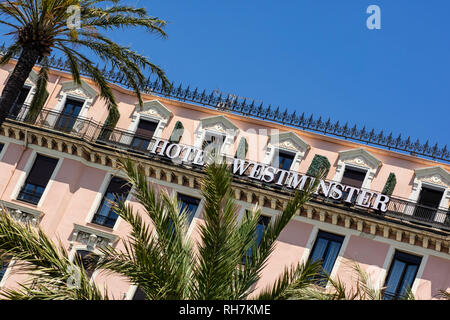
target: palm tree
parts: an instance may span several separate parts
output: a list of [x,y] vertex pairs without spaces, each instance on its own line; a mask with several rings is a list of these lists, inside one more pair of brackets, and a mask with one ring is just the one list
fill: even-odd
[[[328,288],[324,288],[319,286],[310,286],[301,290],[300,299],[305,300],[384,300],[384,287],[378,288],[373,284],[368,273],[364,271],[356,261],[351,262],[352,275],[356,275],[356,281],[349,286],[348,284],[344,284],[338,277],[336,279],[332,279],[329,275],[325,274],[326,279],[329,284]],[[415,300],[415,297],[410,288],[408,288],[405,294],[399,299],[404,300]]]
[[[141,71],[148,67],[161,80],[164,87],[170,86],[164,71],[152,63],[145,57],[127,47],[118,44],[100,32],[133,27],[140,27],[152,34],[163,37],[167,37],[164,29],[166,22],[158,18],[148,16],[145,8],[136,8],[125,5],[121,0],[0,0],[0,23],[9,27],[13,30],[7,34],[13,36],[14,40],[0,59],[0,65],[6,64],[12,58],[19,54],[17,63],[3,90],[0,102],[0,126],[18,95],[18,88],[22,88],[33,67],[39,63],[42,67],[39,72],[39,80],[37,85],[36,94],[30,107],[32,115],[37,113],[45,98],[48,68],[47,58],[52,51],[56,50],[66,57],[75,83],[81,83],[80,72],[82,71],[94,80],[100,90],[100,95],[105,101],[110,113],[108,120],[109,125],[115,125],[120,115],[117,109],[117,102],[101,70],[96,67],[94,62],[81,52],[84,50],[110,64],[121,72],[136,93],[140,104],[142,100],[140,91],[146,79]],[[80,26],[75,23],[77,9],[80,14]],[[105,7],[108,3],[113,5]]]
[[[287,204],[284,210],[265,229],[258,245],[255,234],[261,210],[258,206],[238,222],[237,209],[232,190],[232,176],[225,164],[212,164],[207,167],[201,190],[204,198],[203,221],[198,227],[200,239],[197,243],[187,236],[188,211],[184,210],[180,213],[180,204],[164,190],[156,190],[148,181],[143,169],[129,160],[121,161],[122,167],[133,187],[133,195],[144,208],[144,212],[137,212],[129,205],[119,201],[113,205],[116,211],[131,227],[132,231],[126,239],[122,239],[125,249],[120,251],[112,247],[100,248],[104,256],[92,266],[103,272],[121,275],[140,288],[148,299],[191,299],[195,300],[230,299],[299,299],[303,290],[314,284],[320,269],[320,263],[304,263],[287,267],[274,284],[255,294],[254,288],[275,246],[275,240],[299,209],[309,200],[318,180],[308,186],[304,192],[297,192]],[[14,221],[6,214],[0,214],[0,252],[5,252],[14,259],[24,261],[25,271],[32,271],[35,279],[39,279],[39,287],[32,287],[29,282],[20,289],[5,291],[4,296],[10,299],[38,299],[49,298],[53,295],[70,299],[107,298],[107,292],[102,294],[94,285],[88,286],[86,279],[80,282],[85,285],[78,289],[67,288],[65,284],[70,274],[66,271],[73,269],[62,246],[57,246],[47,239],[43,230],[35,231]],[[82,265],[76,262],[76,266],[84,275]]]
[[[90,280],[84,269],[82,261],[77,257],[71,262],[66,251],[61,244],[57,245],[50,240],[41,229],[35,230],[29,225],[24,225],[17,222],[3,209],[0,214],[0,254],[16,261],[15,266],[19,271],[33,276],[24,283],[20,284],[20,288],[15,290],[6,288],[2,288],[2,295],[7,299],[15,299],[63,300],[67,299],[80,300],[103,300],[108,299],[107,292],[102,293],[96,286],[89,285]],[[76,278],[77,283],[73,283]]]

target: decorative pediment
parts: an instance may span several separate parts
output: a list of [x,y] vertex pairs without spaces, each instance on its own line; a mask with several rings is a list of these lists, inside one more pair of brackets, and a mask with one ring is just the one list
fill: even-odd
[[218,132],[224,134],[231,132],[229,131],[233,132],[233,135],[236,135],[239,128],[224,116],[220,115],[221,116],[216,116],[204,118],[200,120],[202,128],[204,131],[206,129]]
[[61,95],[64,94],[70,94],[70,95],[84,99],[87,99],[93,101],[94,99],[97,95],[98,94],[96,90],[84,80],[81,80],[81,84],[77,84],[76,82],[72,81],[62,83]]
[[415,175],[416,179],[420,180],[420,181],[438,185],[448,188],[450,187],[450,173],[438,165],[439,166],[430,167],[415,169]]
[[137,110],[140,110],[138,114],[145,115],[163,120],[169,120],[173,115],[173,113],[168,109],[160,102],[157,100],[150,100],[152,101],[148,101],[144,102],[142,107],[140,107],[137,103]]
[[26,79],[25,84],[26,85],[33,86],[31,87],[36,86],[39,76],[37,72],[33,70],[30,73],[28,78]]
[[43,212],[35,209],[26,207],[21,205],[6,201],[0,200],[0,212],[2,212],[2,208],[5,208],[15,220],[24,223],[29,224],[33,226],[37,226],[39,222],[43,215]]
[[283,132],[283,133],[272,135],[270,136],[269,141],[272,146],[285,149],[303,153],[311,147],[300,137],[296,134],[292,132]]
[[74,227],[71,240],[70,247],[76,242],[86,245],[88,248],[93,249],[97,247],[111,246],[118,238],[116,235],[85,226],[74,224]]
[[382,164],[381,160],[380,160],[363,148],[359,148],[357,149],[353,149],[339,152],[339,160],[347,164],[352,164],[357,166],[364,167],[372,169],[377,169]]

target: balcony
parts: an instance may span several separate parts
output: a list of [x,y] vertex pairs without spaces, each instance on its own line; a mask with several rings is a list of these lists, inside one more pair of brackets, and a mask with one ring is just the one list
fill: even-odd
[[[90,119],[80,117],[74,118],[55,111],[44,109],[35,118],[28,116],[28,106],[23,106],[20,111],[10,115],[7,117],[8,121],[16,121],[26,123],[33,126],[78,138],[93,144],[107,146],[120,149],[127,152],[131,152],[150,159],[154,159],[161,162],[173,163],[170,158],[150,153],[152,146],[152,138],[137,135],[133,132],[117,129],[106,128],[103,124]],[[342,200],[331,200],[320,195],[315,195],[312,201],[317,202],[324,203],[330,206],[338,207],[357,212],[369,213],[375,217],[388,217],[418,225],[427,226],[450,231],[450,214],[448,208],[435,208],[424,206],[406,199],[391,196],[388,204],[387,211],[383,213],[372,209],[360,207],[353,204],[344,203]],[[242,177],[235,177],[235,180],[284,193],[292,193],[291,189],[283,188]],[[184,164],[177,163],[178,166],[182,165],[192,170],[201,171],[203,167],[190,164]]]

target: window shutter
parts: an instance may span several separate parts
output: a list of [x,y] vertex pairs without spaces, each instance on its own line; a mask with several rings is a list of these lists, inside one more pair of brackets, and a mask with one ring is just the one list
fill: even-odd
[[241,159],[245,159],[248,151],[248,144],[246,138],[242,137],[240,140],[236,153],[235,157]]
[[40,186],[45,187],[50,179],[51,176],[55,168],[58,161],[57,159],[46,157],[41,155],[37,155],[36,159],[27,179],[27,183],[29,183]]
[[20,92],[17,98],[16,99],[15,105],[19,106],[23,105],[31,89],[30,87],[26,86],[24,86],[20,91]]
[[342,179],[341,184],[351,186],[358,188],[361,188],[362,185],[366,174],[366,172],[361,171],[352,169],[350,168],[346,168]]
[[321,170],[325,169],[326,170],[325,177],[328,173],[331,165],[327,157],[320,155],[315,155],[312,162],[307,171],[307,175],[315,177]]
[[173,131],[169,139],[170,142],[173,143],[179,143],[184,132],[184,128],[183,124],[179,121],[176,122],[178,123],[176,123]]
[[383,189],[382,194],[384,194],[390,196],[391,196],[396,185],[396,178],[395,174],[391,172],[389,175],[385,185]]
[[137,131],[136,129],[135,135],[144,138],[151,139],[157,127],[158,123],[144,120],[140,120],[138,126]]

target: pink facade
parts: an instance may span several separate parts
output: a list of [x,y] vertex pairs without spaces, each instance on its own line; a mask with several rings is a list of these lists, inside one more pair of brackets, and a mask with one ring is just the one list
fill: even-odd
[[[331,166],[326,179],[341,182],[346,169],[354,167],[367,172],[362,187],[378,192],[382,192],[390,173],[395,173],[397,183],[392,196],[413,203],[418,202],[420,191],[428,185],[443,193],[439,208],[448,214],[450,194],[450,164],[429,160],[258,120],[156,96],[144,95],[144,102],[155,101],[159,104],[146,104],[143,109],[136,105],[136,99],[129,91],[112,84],[119,106],[121,116],[116,128],[125,131],[136,130],[137,117],[157,119],[159,127],[155,132],[158,138],[169,139],[177,122],[182,122],[184,129],[180,144],[201,146],[202,141],[208,133],[222,127],[233,126],[238,129],[236,135],[230,138],[231,143],[224,152],[233,157],[242,137],[248,140],[247,159],[269,165],[273,160],[273,149],[282,149],[283,140],[275,141],[270,136],[289,132],[293,134],[284,146],[296,156],[290,170],[301,173],[306,173],[316,155],[326,156]],[[311,212],[293,220],[282,233],[256,288],[260,290],[275,281],[284,268],[308,259],[316,242],[314,236],[319,230],[343,236],[344,240],[331,273],[348,284],[354,282],[354,272],[348,271],[353,261],[357,262],[370,276],[375,286],[383,287],[396,251],[405,252],[422,257],[413,285],[413,290],[419,299],[431,299],[442,289],[450,289],[450,260],[449,229],[444,228],[437,232],[429,227],[425,232],[413,224],[377,220],[376,214],[365,218],[355,213],[345,213],[316,205]],[[82,157],[78,153],[54,146],[50,149],[35,142],[26,144],[11,131],[10,136],[0,135],[0,144],[4,145],[0,160],[0,199],[12,208],[18,208],[22,211],[42,212],[38,222],[53,240],[60,239],[64,247],[73,255],[75,250],[88,248],[76,237],[82,232],[91,232],[99,237],[119,239],[126,236],[130,229],[120,218],[112,228],[91,222],[112,177],[117,174],[117,170],[102,162],[101,156],[94,162]],[[31,204],[16,199],[33,164],[36,153],[58,159],[58,164],[38,204]],[[49,96],[43,109],[60,111],[66,98],[77,95],[70,78],[66,73],[55,71],[50,75],[48,87]],[[101,98],[91,92],[99,92],[87,79],[77,98],[84,97],[91,104],[82,108],[80,116],[102,124],[107,117],[108,112]],[[133,287],[125,279],[99,274],[94,276],[94,281],[106,286],[115,299],[132,298]],[[173,195],[177,193],[199,198],[198,190],[194,191],[188,176],[176,181],[154,176],[155,185],[159,185]],[[0,286],[13,286],[24,277],[14,274],[14,268],[10,268]],[[191,238],[200,240],[197,228],[202,222],[201,202],[193,220]],[[280,208],[271,206],[270,199],[263,200],[263,214],[275,216]],[[8,65],[0,69],[0,92],[3,87],[12,65]],[[236,213],[241,215],[246,206],[240,204]],[[215,116],[219,117],[211,126],[207,119]],[[139,212],[144,210],[129,198]],[[120,241],[113,240],[113,244],[121,248]],[[246,198],[241,196],[240,202],[245,202]]]

